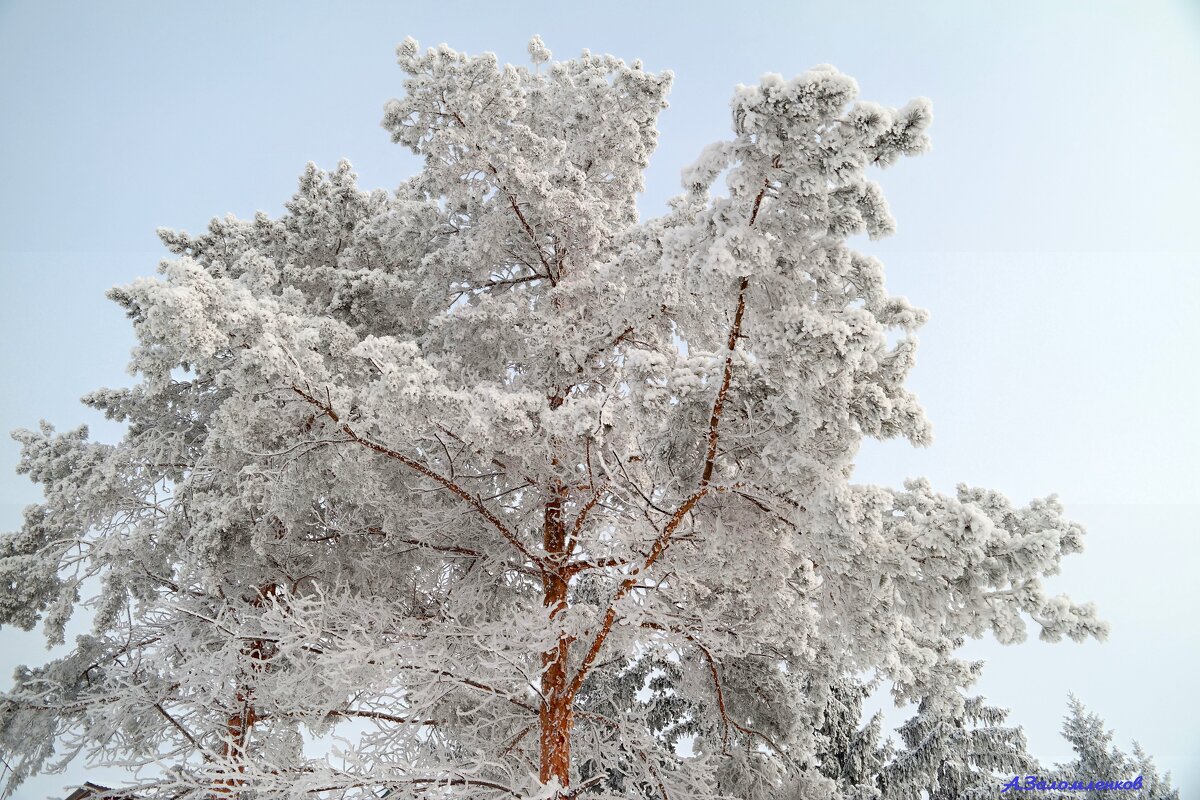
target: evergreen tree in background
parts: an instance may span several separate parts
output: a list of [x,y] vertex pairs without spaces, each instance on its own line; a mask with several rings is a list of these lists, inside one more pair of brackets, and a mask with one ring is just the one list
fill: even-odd
[[816,761],[819,772],[833,782],[834,786],[830,787],[830,796],[854,800],[879,800],[882,796],[884,767],[895,753],[891,743],[881,743],[882,714],[876,713],[862,726],[863,704],[869,693],[864,685],[850,678],[843,678],[830,686],[829,699],[818,734],[818,755]]
[[[1103,721],[1097,714],[1089,713],[1078,698],[1071,696],[1069,700],[1069,711],[1062,728],[1062,735],[1070,744],[1076,755],[1072,761],[1057,766],[1057,779],[1061,781],[1090,783],[1094,781],[1130,781],[1141,775],[1142,785],[1135,796],[1148,800],[1180,800],[1179,791],[1171,786],[1169,773],[1160,777],[1152,760],[1135,741],[1132,757],[1118,749],[1113,742],[1113,732],[1106,729]],[[1063,797],[1085,798],[1089,800],[1113,796],[1113,792],[1108,790],[1066,793]]]
[[885,770],[886,798],[897,800],[962,800],[993,797],[1012,775],[1035,774],[1038,763],[1027,753],[1025,736],[1020,728],[1004,726],[1007,710],[984,705],[982,698],[974,697],[956,703],[948,708],[931,698],[923,700],[916,715],[898,729],[904,746]]
[[[856,100],[856,83],[829,66],[735,90],[731,138],[704,149],[664,216],[639,222],[636,206],[672,76],[602,55],[557,62],[535,37],[531,69],[405,41],[398,50],[406,95],[387,104],[383,126],[424,165],[393,192],[359,190],[346,163],[329,174],[310,166],[282,218],[215,219],[204,234],[161,233],[172,255],[159,274],[111,291],[135,327],[134,388],[96,391],[84,400],[128,428],[118,445],[91,443],[85,430],[20,432],[21,468],[46,495],[0,545],[0,622],[28,629],[41,620],[55,642],[74,608],[90,607],[94,630],[48,666],[22,670],[0,706],[0,747],[15,769],[8,784],[84,753],[96,764],[148,769],[129,785],[143,798],[611,798],[866,798],[917,773],[940,798],[1016,758],[1016,742],[994,711],[952,700],[976,675],[954,652],[964,636],[1020,641],[1030,620],[1046,640],[1104,635],[1092,608],[1044,594],[1041,581],[1082,545],[1082,533],[1052,497],[1017,506],[996,492],[963,486],[949,496],[916,479],[898,489],[850,482],[863,437],[930,443],[930,424],[905,384],[925,313],[886,291],[881,263],[848,247],[848,238],[891,234],[894,222],[870,172],[928,147],[929,103],[919,99],[898,110]],[[878,723],[858,729],[854,677],[871,672],[901,701],[923,702],[892,774],[879,782]]]
[[[898,749],[891,740],[881,743],[881,715],[877,713],[861,728],[863,702],[869,693],[863,684],[847,679],[836,685],[819,734],[823,745],[818,762],[821,773],[835,782],[826,796],[848,800],[942,800],[993,797],[1014,774],[1026,775],[1038,772],[1037,762],[1027,753],[1025,737],[1020,728],[1004,726],[1007,711],[985,705],[981,697],[965,698],[959,695],[926,697],[919,703],[916,714],[899,728],[900,744]],[[983,663],[975,662],[972,666],[978,671]]]

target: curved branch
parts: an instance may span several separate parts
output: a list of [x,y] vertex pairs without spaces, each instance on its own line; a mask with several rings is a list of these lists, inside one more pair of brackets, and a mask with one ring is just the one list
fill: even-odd
[[381,712],[361,710],[330,711],[327,716],[348,717],[366,718],[401,724],[410,724],[426,726],[431,726],[442,724],[440,720],[424,719],[409,719]]
[[[727,353],[724,364],[722,381],[711,412],[708,433],[708,444],[704,466],[700,483],[702,487],[708,485],[715,467],[719,437],[719,427],[732,377],[735,348],[741,333],[746,304],[746,294],[749,284],[749,276],[742,276],[740,280],[734,317],[727,340]],[[767,189],[765,185],[754,200],[750,219],[748,225],[753,227]]]
[[401,463],[425,477],[437,483],[465,502],[473,508],[490,524],[527,560],[542,568],[542,560],[528,550],[515,534],[475,495],[468,492],[456,483],[425,465],[394,450],[360,435],[347,423],[341,421],[340,417],[330,404],[322,402],[307,392],[294,385],[289,388],[307,402],[321,410],[322,414],[340,426],[341,430],[354,442],[364,447]]
[[439,676],[448,678],[469,687],[491,694],[508,702],[526,711],[535,714],[539,712],[534,706],[512,697],[507,693],[489,685],[471,679],[456,675],[445,670],[417,665],[402,665],[397,669],[408,670],[422,670]]
[[786,758],[786,753],[768,736],[758,731],[738,723],[730,717],[725,701],[724,692],[715,660],[710,651],[693,636],[684,630],[676,627],[670,627],[652,622],[644,622],[640,627],[675,633],[693,644],[702,654],[707,664],[713,684],[719,714],[722,721],[722,752],[728,754],[729,730],[732,727],[750,739],[756,737],[760,739],[775,751]]

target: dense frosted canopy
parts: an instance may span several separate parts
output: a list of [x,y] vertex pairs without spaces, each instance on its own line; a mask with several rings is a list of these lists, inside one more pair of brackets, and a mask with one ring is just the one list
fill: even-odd
[[976,672],[953,655],[963,636],[1020,640],[1031,620],[1048,640],[1104,633],[1090,609],[1044,595],[1039,581],[1081,546],[1081,533],[1052,498],[1017,507],[993,491],[964,487],[949,496],[916,479],[898,490],[849,482],[863,436],[930,442],[930,427],[905,382],[925,313],[886,291],[880,262],[847,246],[850,236],[891,234],[894,225],[873,171],[928,147],[929,103],[919,99],[898,110],[856,100],[856,83],[829,66],[735,90],[731,137],[703,150],[664,216],[639,221],[636,203],[672,78],[605,55],[555,62],[539,38],[530,43],[531,69],[406,41],[397,49],[405,93],[385,106],[384,128],[423,160],[423,169],[392,192],[359,190],[347,163],[326,174],[310,164],[282,218],[215,219],[204,234],[160,233],[171,254],[157,275],[111,291],[137,333],[134,389],[95,391],[86,402],[129,426],[118,446],[90,443],[85,432],[20,432],[22,467],[47,496],[0,545],[0,621],[28,628],[42,618],[52,640],[81,597],[95,593],[95,630],[64,659],[23,673],[4,701],[0,734],[21,778],[57,756],[83,752],[115,765],[165,764],[144,774],[140,797],[415,797],[775,798],[863,796],[827,768],[849,734],[831,721],[855,676],[876,675],[930,718],[980,718],[959,694]]

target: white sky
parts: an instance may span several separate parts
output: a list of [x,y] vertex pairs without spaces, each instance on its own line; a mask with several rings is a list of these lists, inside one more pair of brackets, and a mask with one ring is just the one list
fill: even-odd
[[[391,3],[64,4],[0,1],[0,429],[34,426],[42,416],[64,429],[86,421],[102,439],[119,432],[75,401],[87,390],[121,383],[132,338],[122,313],[102,297],[106,288],[152,272],[161,257],[155,226],[200,229],[213,214],[279,213],[308,159],[328,168],[348,156],[366,187],[393,187],[417,166],[379,127],[383,102],[402,91],[392,49],[404,36],[524,63],[527,38],[537,32],[561,58],[590,47],[677,73],[641,209],[655,215],[678,187],[678,173],[709,142],[727,135],[732,86],[829,62],[858,79],[866,99],[896,105],[921,94],[934,100],[934,151],[878,175],[900,225],[895,238],[863,247],[886,261],[891,289],[932,310],[912,382],[935,424],[936,444],[920,452],[899,444],[868,446],[860,458],[860,479],[893,484],[924,474],[945,491],[960,481],[997,488],[1019,501],[1055,492],[1089,529],[1088,552],[1071,558],[1051,587],[1097,603],[1114,628],[1107,643],[969,647],[989,662],[980,690],[1024,725],[1036,755],[1049,762],[1069,755],[1057,732],[1070,690],[1106,719],[1124,748],[1135,737],[1173,774],[1185,797],[1200,789],[1200,594],[1194,577],[1200,567],[1200,425],[1196,420],[1200,293],[1200,146],[1200,7],[1194,1],[763,3],[735,12],[729,3],[610,3],[587,11],[550,3],[430,4],[414,9]],[[17,448],[0,441],[0,530],[13,530],[36,491],[12,472]],[[16,663],[45,658],[36,635],[0,631],[0,686]],[[24,796],[34,798],[100,773],[76,769],[29,784]]]

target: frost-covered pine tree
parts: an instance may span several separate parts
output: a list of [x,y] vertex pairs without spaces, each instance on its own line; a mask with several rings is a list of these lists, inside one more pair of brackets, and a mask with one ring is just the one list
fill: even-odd
[[917,714],[899,729],[904,747],[888,765],[884,773],[885,797],[891,800],[981,800],[994,797],[1010,776],[1034,774],[1038,769],[1037,762],[1028,754],[1026,739],[1020,728],[1004,725],[1008,711],[984,704],[983,698],[930,698],[922,700]]
[[[1141,777],[1136,796],[1150,800],[1179,800],[1179,791],[1172,786],[1169,773],[1160,776],[1150,756],[1146,754],[1138,743],[1134,742],[1132,756],[1115,747],[1113,731],[1106,728],[1103,720],[1096,714],[1088,712],[1078,697],[1070,696],[1068,713],[1064,720],[1062,734],[1075,752],[1075,758],[1057,767],[1056,780],[1072,784],[1079,782],[1086,785],[1096,782],[1127,782]],[[1112,796],[1112,790],[1101,790],[1065,793],[1062,797],[1076,797],[1091,800]]]
[[830,686],[829,702],[822,716],[822,722],[818,731],[815,763],[818,772],[834,784],[827,789],[827,797],[848,800],[881,800],[885,784],[883,776],[887,763],[894,755],[894,748],[890,741],[881,744],[882,714],[877,712],[862,725],[863,703],[869,695],[869,689],[860,682],[851,678],[843,678]]
[[[1027,775],[1038,771],[1037,762],[1028,754],[1024,735],[1020,729],[1003,725],[1008,711],[985,705],[981,697],[962,697],[958,692],[922,698],[915,715],[899,728],[900,748],[890,740],[881,743],[881,716],[878,712],[862,724],[863,702],[868,695],[867,686],[848,678],[835,685],[818,734],[818,770],[834,784],[826,787],[824,797],[840,800],[956,800],[993,797],[1012,774]],[[983,662],[976,662],[971,666],[978,671]]]
[[1144,797],[1150,800],[1180,800],[1180,790],[1172,786],[1171,773],[1168,771],[1160,775],[1152,757],[1146,753],[1139,743],[1134,740],[1131,758],[1131,766],[1143,780]]
[[946,496],[921,479],[894,489],[849,481],[863,437],[930,442],[930,426],[905,384],[924,313],[885,291],[881,263],[848,247],[849,237],[889,235],[894,223],[870,172],[928,147],[929,103],[919,99],[898,110],[856,100],[856,83],[829,66],[735,90],[730,138],[705,148],[664,215],[640,222],[635,204],[672,77],[603,55],[556,62],[535,38],[532,70],[405,41],[398,50],[406,94],[387,105],[383,126],[425,165],[392,193],[359,191],[347,164],[328,174],[310,166],[282,218],[216,219],[202,235],[165,231],[161,274],[112,291],[135,328],[134,389],[96,391],[86,402],[129,427],[119,445],[92,444],[85,433],[21,432],[22,468],[47,494],[0,548],[1,622],[28,628],[41,619],[53,641],[75,606],[94,605],[95,630],[55,663],[22,671],[3,701],[0,742],[19,779],[78,753],[126,767],[159,765],[131,783],[143,798],[427,797],[822,798],[832,781],[820,771],[826,710],[846,678],[873,670],[902,701],[946,694],[970,683],[970,668],[953,656],[960,636],[1022,639],[1028,618],[1048,640],[1104,634],[1091,608],[1044,595],[1040,581],[1081,545],[1082,531],[1052,498],[1017,507],[993,491],[963,487]]

